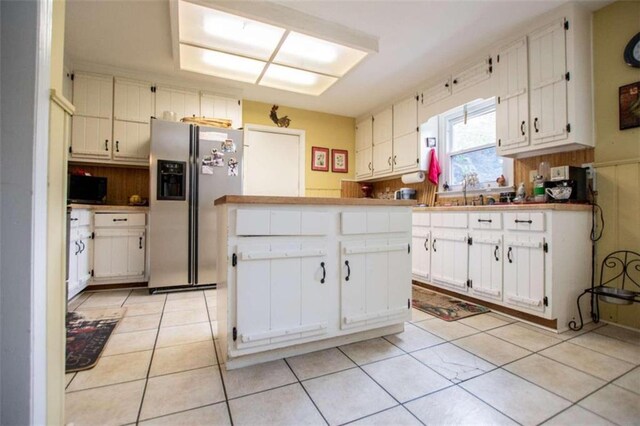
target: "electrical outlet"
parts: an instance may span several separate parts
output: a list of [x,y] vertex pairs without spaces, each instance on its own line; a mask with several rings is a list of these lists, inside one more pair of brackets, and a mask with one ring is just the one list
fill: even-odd
[[587,180],[591,180],[591,187],[592,191],[596,191],[596,171],[593,165],[593,163],[586,163],[581,165],[581,167],[586,169],[586,174]]
[[537,174],[537,170],[530,170],[529,173],[529,182],[532,183],[535,181],[535,177]]

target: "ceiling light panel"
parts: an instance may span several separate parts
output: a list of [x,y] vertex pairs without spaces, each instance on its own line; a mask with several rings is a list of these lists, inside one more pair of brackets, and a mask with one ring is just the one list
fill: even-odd
[[284,29],[253,20],[184,1],[179,1],[179,41],[230,53],[234,53],[258,59],[268,60],[271,56],[285,33]]
[[366,56],[366,52],[310,36],[294,32],[289,33],[274,59],[275,63],[336,76],[341,77]]
[[261,61],[192,46],[180,44],[180,65],[181,69],[219,77],[251,83],[255,83],[265,67],[266,63]]
[[284,66],[274,64],[270,64],[259,83],[259,85],[311,95],[320,95],[327,89],[337,81],[337,78],[327,76]]

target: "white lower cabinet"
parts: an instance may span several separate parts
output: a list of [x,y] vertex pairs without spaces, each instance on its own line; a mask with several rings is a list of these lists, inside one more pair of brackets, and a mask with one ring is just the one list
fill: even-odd
[[91,226],[90,220],[91,218],[89,210],[75,210],[71,212],[69,226],[70,226],[69,233],[68,265],[67,296],[70,299],[87,287],[88,283],[91,278],[91,261],[93,249]]
[[[505,207],[502,211],[495,208],[464,208],[466,212],[432,209],[414,212],[412,238],[413,245],[412,274],[414,280],[464,294],[518,311],[540,317],[547,327],[565,330],[569,321],[577,315],[576,298],[588,286],[590,269],[590,245],[589,234],[591,217],[588,206],[551,206],[546,209],[526,209],[518,207]],[[431,246],[423,245],[430,234]]]
[[327,241],[286,242],[281,239],[270,238],[263,242],[237,244],[237,269],[236,286],[238,299],[244,301],[237,306],[237,328],[240,332],[237,339],[237,348],[252,347],[293,340],[326,333],[329,319],[328,300],[328,289],[335,284],[335,278],[327,275]]
[[468,239],[466,231],[448,230],[442,230],[437,228],[432,231],[431,254],[431,266],[432,282],[453,288],[459,291],[466,292],[468,275],[467,276],[468,253]]
[[411,260],[409,244],[406,239],[376,239],[372,239],[343,242],[341,250],[341,260],[340,264],[342,269],[341,288],[341,328],[348,328],[361,326],[365,324],[373,324],[406,314],[411,295],[410,290],[405,284],[411,281],[410,272],[410,264]]
[[224,203],[216,207],[218,238],[218,264],[222,265],[217,286],[217,312],[218,330],[223,360],[228,369],[399,332],[410,318],[411,280],[411,207],[405,203],[377,206],[356,206],[271,203],[257,204],[241,203]]
[[95,248],[94,263],[94,278],[118,278],[129,277],[143,279],[145,274],[145,249],[146,245],[144,229],[113,228],[115,229],[96,229],[94,244]]

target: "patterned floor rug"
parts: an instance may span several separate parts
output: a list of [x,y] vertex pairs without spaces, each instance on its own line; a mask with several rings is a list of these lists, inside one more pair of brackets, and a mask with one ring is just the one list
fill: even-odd
[[66,373],[92,368],[97,362],[108,340],[119,321],[123,316],[126,309],[114,308],[116,309],[100,309],[68,312],[66,319]]
[[431,291],[415,285],[412,285],[412,304],[414,308],[435,316],[446,321],[455,321],[459,319],[484,313],[490,312],[490,309],[471,303],[467,302],[442,294]]

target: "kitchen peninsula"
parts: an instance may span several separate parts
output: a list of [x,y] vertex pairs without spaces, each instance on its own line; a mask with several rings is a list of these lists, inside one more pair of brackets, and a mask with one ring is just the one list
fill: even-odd
[[219,277],[217,295],[218,329],[223,361],[229,369],[394,333],[402,331],[411,311],[411,208],[415,201],[326,198],[251,196],[225,196],[216,200]]

